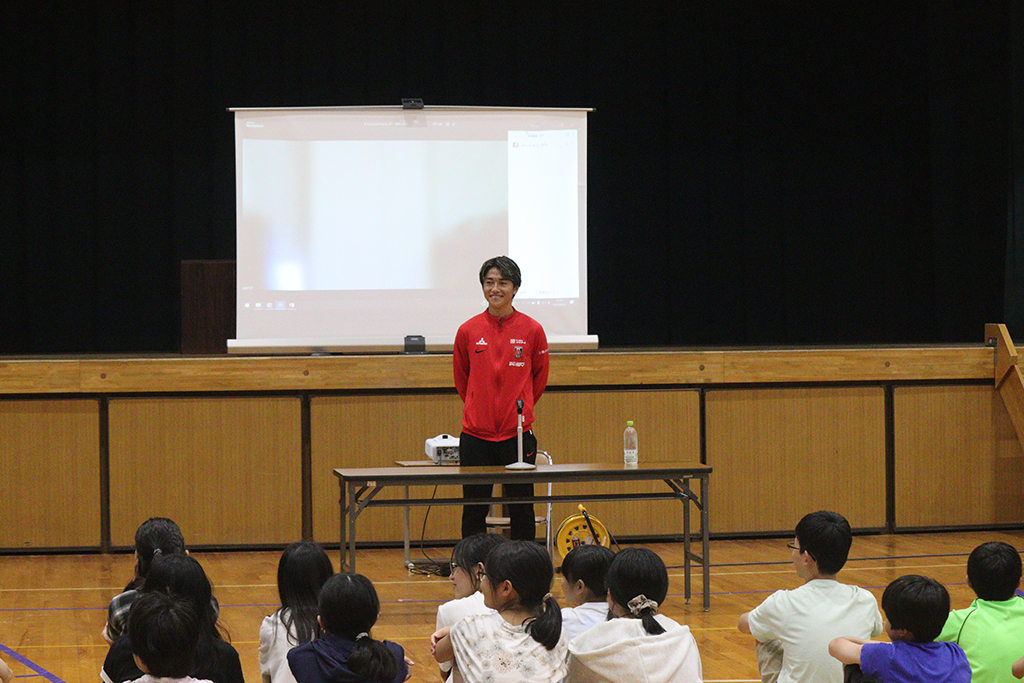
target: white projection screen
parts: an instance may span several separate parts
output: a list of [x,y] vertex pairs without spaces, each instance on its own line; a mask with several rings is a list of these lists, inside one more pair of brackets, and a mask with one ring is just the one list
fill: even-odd
[[237,206],[237,339],[227,341],[234,353],[391,352],[404,349],[406,336],[424,336],[427,351],[451,351],[457,326],[486,307],[477,275],[481,264],[490,257],[507,254],[519,264],[524,280],[515,300],[516,308],[542,322],[552,349],[596,348],[597,338],[587,333],[587,109],[341,107],[286,109],[231,109],[235,117]]

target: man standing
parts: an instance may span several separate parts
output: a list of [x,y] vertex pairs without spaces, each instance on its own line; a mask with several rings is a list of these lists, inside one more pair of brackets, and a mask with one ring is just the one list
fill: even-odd
[[[460,466],[503,465],[517,461],[518,402],[522,400],[524,461],[535,463],[537,442],[532,430],[534,405],[545,389],[548,375],[548,349],[544,330],[538,322],[513,308],[512,302],[522,282],[518,265],[505,255],[487,260],[480,269],[479,279],[489,308],[461,325],[455,338],[453,367],[455,386],[464,403],[460,452]],[[510,509],[511,538],[518,540],[535,540],[535,518],[532,504],[511,504]],[[487,505],[466,505],[463,510],[462,537],[486,531]],[[493,493],[490,485],[464,485],[465,498],[489,498]],[[515,497],[533,495],[532,484],[505,484],[504,496]]]

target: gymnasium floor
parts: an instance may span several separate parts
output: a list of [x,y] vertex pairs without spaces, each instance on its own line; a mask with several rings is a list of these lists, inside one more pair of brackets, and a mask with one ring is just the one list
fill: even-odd
[[[97,682],[107,646],[100,636],[108,602],[131,577],[134,561],[132,555],[60,555],[52,556],[0,556],[0,656],[13,668],[17,682]],[[774,589],[797,587],[798,581],[789,562],[788,539],[738,541],[712,541],[712,608],[706,614],[700,606],[700,575],[695,572],[693,604],[684,604],[682,569],[682,544],[650,544],[670,566],[670,596],[662,612],[691,627],[701,652],[705,682],[757,681],[752,639],[736,632],[737,615],[755,606]],[[949,588],[954,608],[966,607],[973,598],[965,577],[966,557],[977,544],[997,539],[1024,548],[1024,532],[966,532],[956,533],[856,537],[849,560],[839,579],[865,587],[879,597],[886,584],[899,575],[916,573],[935,577]],[[452,597],[448,579],[409,574],[401,564],[401,550],[360,551],[359,569],[374,581],[382,602],[382,613],[373,636],[399,642],[415,661],[413,681],[439,683],[439,673],[429,654],[428,642],[439,603]],[[258,683],[257,638],[261,618],[277,608],[276,573],[279,552],[197,553],[193,555],[204,565],[220,602],[222,619],[240,656],[247,682]],[[552,593],[560,596],[557,577]],[[338,551],[330,552],[336,564]]]

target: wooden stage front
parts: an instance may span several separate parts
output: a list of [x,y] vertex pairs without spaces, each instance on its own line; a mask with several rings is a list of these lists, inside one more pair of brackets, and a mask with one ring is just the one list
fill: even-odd
[[[155,514],[178,520],[193,547],[277,548],[304,536],[332,545],[338,543],[339,511],[334,468],[380,467],[422,455],[425,438],[460,431],[461,403],[452,386],[450,354],[361,356],[72,358],[0,360],[0,477],[5,493],[0,552],[129,548],[139,522]],[[626,419],[634,419],[640,434],[640,461],[664,459],[702,462],[715,468],[711,532],[717,538],[788,533],[807,510],[826,508],[842,511],[856,529],[882,531],[1024,525],[1023,453],[995,384],[996,349],[980,344],[959,346],[552,353],[549,389],[538,404],[535,429],[541,446],[559,462],[621,462],[621,433]],[[601,502],[590,508],[618,538],[678,539],[682,512],[671,502]],[[414,539],[450,541],[458,537],[458,509],[433,509],[424,532],[422,510],[413,511]],[[387,508],[360,524],[360,540],[396,544],[402,539],[401,510]],[[619,493],[623,484],[587,484],[586,494]],[[575,511],[565,502],[555,507],[555,524]],[[566,495],[581,493],[566,483]]]

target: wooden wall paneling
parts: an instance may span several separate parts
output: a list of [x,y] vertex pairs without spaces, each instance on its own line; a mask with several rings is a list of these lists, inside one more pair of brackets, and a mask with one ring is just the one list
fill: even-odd
[[150,516],[169,516],[181,526],[189,545],[290,543],[301,538],[301,426],[299,397],[116,398],[109,401],[111,538],[114,546],[132,546],[136,526]]
[[[444,433],[458,436],[461,431],[462,402],[452,388],[451,393],[437,394],[351,396],[314,396],[311,400],[311,439],[312,461],[313,537],[321,543],[337,543],[339,539],[339,486],[333,470],[340,467],[391,467],[397,460],[425,459],[424,440]],[[369,509],[359,519],[357,541],[402,541],[402,509]],[[461,508],[454,506],[430,507],[425,539],[456,539],[460,537]],[[428,508],[412,508],[410,526],[412,538],[417,542],[423,535],[423,517]],[[461,497],[461,490],[447,487],[438,490],[437,497]],[[414,487],[410,492],[413,497],[430,497],[434,492],[432,488]],[[380,493],[381,497],[401,497],[401,489],[393,488]]]
[[1018,484],[1024,476],[1024,455],[1000,395],[990,386],[930,386],[926,387],[898,387],[894,390],[896,490],[896,525],[902,528],[1024,522],[1024,493]]
[[100,508],[99,405],[97,399],[70,399],[66,400],[0,400],[0,440],[3,456],[0,460],[0,482],[3,492],[0,548],[43,548],[100,547]]
[[[556,463],[597,462],[622,463],[622,433],[629,419],[634,420],[639,439],[639,458],[641,462],[700,462],[699,393],[695,390],[671,390],[591,391],[547,391],[537,405],[535,428],[540,448],[550,452]],[[640,502],[612,501],[586,504],[587,510],[603,522],[611,534],[617,537],[681,534],[683,508],[677,501],[650,501]],[[665,484],[652,482],[644,484],[596,484],[558,485],[554,493],[664,492]],[[578,512],[575,504],[564,503],[553,506],[553,525],[556,530],[565,517]],[[715,474],[711,479],[712,500],[714,498]],[[699,517],[693,521],[693,529],[699,528]]]
[[706,462],[713,467],[712,486],[711,528],[713,533],[784,532],[792,530],[803,514],[823,508],[841,512],[856,529],[885,526],[885,447],[884,390],[880,387],[842,387],[723,390],[708,391],[706,398]]

